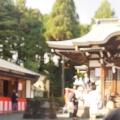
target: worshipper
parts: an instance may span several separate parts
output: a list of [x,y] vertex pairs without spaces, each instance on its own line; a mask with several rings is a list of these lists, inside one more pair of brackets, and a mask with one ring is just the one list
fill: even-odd
[[84,84],[84,83],[81,77],[79,79],[79,76],[77,75],[74,76],[74,80],[73,84],[77,86],[83,86]]
[[13,110],[17,110],[18,98],[18,94],[14,89],[12,96],[12,102]]
[[73,120],[77,120],[77,116],[78,106],[79,97],[78,99],[78,90],[77,89],[78,87],[74,85],[73,88],[73,90],[74,88],[73,93],[71,97],[71,100],[69,101],[73,102],[74,107],[73,112]]
[[90,120],[96,120],[96,115],[98,110],[98,106],[99,96],[97,91],[96,93],[96,88],[95,83],[91,83],[90,86],[91,90],[88,94],[89,108]]
[[74,103],[70,102],[71,94],[73,90],[74,89],[69,88],[65,88],[65,92],[64,96],[65,104],[63,108],[63,114],[65,111],[69,112],[70,107],[74,106],[73,105],[73,104]]
[[86,87],[88,92],[90,91],[90,85],[91,81],[90,78],[89,78],[87,73],[84,74],[83,82],[85,86]]
[[73,80],[75,81],[72,83],[75,83],[79,82],[79,79],[78,75],[74,75]]
[[83,88],[84,87],[80,86],[78,88],[78,99],[79,97],[78,102],[79,103],[78,106],[83,107],[84,105],[83,90]]

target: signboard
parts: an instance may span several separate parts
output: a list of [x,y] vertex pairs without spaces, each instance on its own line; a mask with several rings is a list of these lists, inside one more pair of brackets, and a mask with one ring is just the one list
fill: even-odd
[[18,85],[18,91],[22,91],[23,89],[23,83],[19,82]]

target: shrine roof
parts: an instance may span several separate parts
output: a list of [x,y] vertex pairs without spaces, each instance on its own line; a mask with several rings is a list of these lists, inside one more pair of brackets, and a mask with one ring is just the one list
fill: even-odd
[[25,68],[21,67],[20,66],[15,64],[11,62],[9,62],[5,60],[0,58],[0,70],[11,72],[19,74],[24,74],[22,75],[27,74],[37,76],[42,76],[40,74]]
[[107,43],[110,39],[111,38],[115,36],[120,35],[120,20],[116,18],[111,18],[113,19],[100,19],[96,22],[97,23],[93,25],[91,31],[89,32],[85,35],[79,38],[71,39],[72,40],[56,41],[51,41],[47,42],[48,46],[52,48],[63,49],[74,49],[76,45],[77,46],[86,46],[103,44]]

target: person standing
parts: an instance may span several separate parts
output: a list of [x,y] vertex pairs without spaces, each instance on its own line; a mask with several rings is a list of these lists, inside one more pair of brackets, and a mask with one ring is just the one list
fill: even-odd
[[99,96],[97,90],[96,92],[96,88],[95,83],[91,83],[90,86],[91,90],[88,94],[89,110],[90,118],[90,120],[96,120],[96,116],[98,109],[98,104]]
[[79,80],[79,79],[78,75],[74,75],[73,80],[74,81],[73,84],[78,84]]
[[91,83],[90,78],[89,78],[87,73],[84,74],[83,82],[85,86],[86,87],[88,92],[90,91],[90,85]]
[[65,92],[64,96],[65,104],[63,108],[63,114],[65,111],[69,111],[69,109],[72,105],[72,101],[71,103],[70,100],[71,96],[70,96],[73,90],[74,89],[69,88],[65,88]]
[[12,102],[13,110],[17,110],[18,98],[18,94],[14,89],[12,96]]
[[74,85],[73,88],[74,89],[72,94],[71,97],[71,103],[72,101],[74,106],[73,109],[74,107],[73,112],[73,120],[77,120],[77,116],[78,106],[78,101],[79,101],[78,97],[78,93],[77,86]]

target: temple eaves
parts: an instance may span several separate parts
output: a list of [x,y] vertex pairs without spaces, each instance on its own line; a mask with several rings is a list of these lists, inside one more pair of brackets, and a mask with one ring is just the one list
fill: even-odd
[[101,45],[107,43],[112,37],[116,36],[120,36],[120,22],[119,22],[120,20],[118,19],[102,19],[94,25],[92,26],[92,30],[90,32],[83,36],[79,38],[69,40],[59,41],[51,41],[47,42],[47,43],[50,48],[61,49],[75,49],[75,46],[83,47],[86,46],[97,45]]

